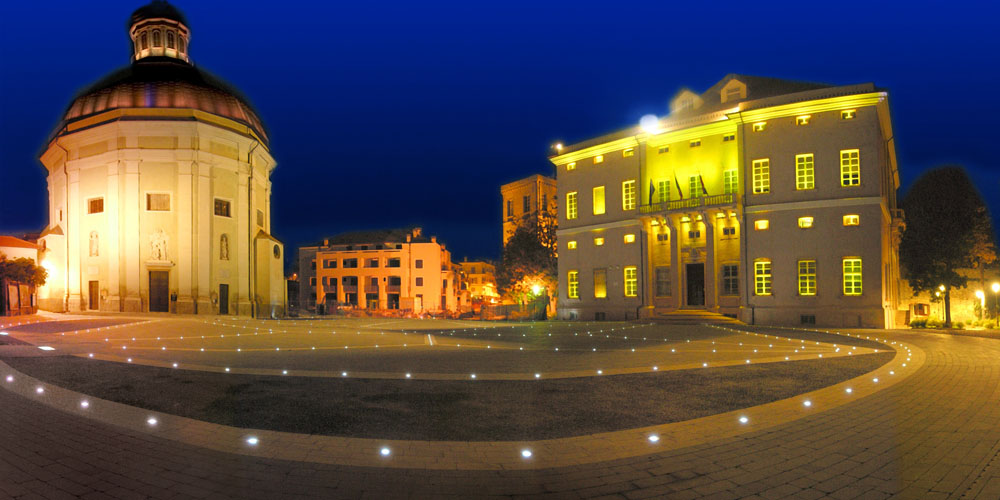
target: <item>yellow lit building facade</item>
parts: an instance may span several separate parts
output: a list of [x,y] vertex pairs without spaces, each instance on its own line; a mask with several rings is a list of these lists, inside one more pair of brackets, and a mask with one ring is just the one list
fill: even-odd
[[235,89],[189,63],[191,32],[183,15],[167,2],[156,1],[133,12],[129,25],[133,61],[75,96],[40,158],[48,172],[49,222],[39,241],[42,265],[49,270],[49,281],[39,292],[41,308],[58,311],[84,310],[277,316],[284,315],[283,244],[271,236],[270,176],[276,164],[269,150],[267,133],[252,106]]
[[555,218],[558,203],[556,181],[552,178],[536,174],[501,186],[503,242],[504,246],[519,226],[538,223],[540,214],[550,215],[550,220]]
[[471,301],[481,301],[484,303],[496,303],[500,297],[497,289],[495,273],[495,266],[489,262],[481,261],[462,261],[460,265]]
[[450,251],[433,236],[425,237],[420,228],[402,230],[363,231],[342,234],[325,240],[319,245],[299,248],[300,303],[304,312],[332,314],[339,307],[380,310],[406,310],[414,312],[458,312],[468,305],[468,293],[462,287],[460,266],[452,262]]
[[641,126],[562,148],[551,160],[558,167],[560,318],[625,319],[656,316],[693,308],[728,315],[749,323],[765,324],[891,327],[906,313],[899,310],[897,242],[901,216],[895,202],[899,182],[886,92],[868,84],[839,87],[731,74],[700,95],[685,89],[672,99],[670,114],[662,119],[644,118]]

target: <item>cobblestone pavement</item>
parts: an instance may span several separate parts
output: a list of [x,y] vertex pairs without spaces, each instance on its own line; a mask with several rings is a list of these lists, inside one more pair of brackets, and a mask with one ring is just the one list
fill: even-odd
[[288,461],[213,451],[63,413],[7,391],[0,391],[0,498],[413,498],[436,497],[471,498],[539,497],[544,498],[891,498],[1000,498],[1000,340],[903,332],[888,332],[885,337],[914,344],[926,353],[926,363],[904,381],[856,401],[764,430],[661,453],[592,464],[549,469],[509,471],[457,471],[344,466]]

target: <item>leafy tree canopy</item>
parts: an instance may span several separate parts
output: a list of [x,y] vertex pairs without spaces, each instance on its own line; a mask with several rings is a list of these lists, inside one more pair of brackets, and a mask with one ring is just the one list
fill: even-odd
[[536,222],[527,222],[516,229],[505,246],[497,273],[498,288],[503,295],[521,303],[528,302],[531,297],[535,295],[532,289],[536,285],[542,287],[550,294],[555,293],[557,269],[555,242],[556,225],[553,217],[542,213]]
[[10,280],[33,284],[37,287],[45,284],[48,272],[42,267],[37,265],[30,259],[26,258],[8,259],[5,254],[0,253],[0,278],[6,278]]

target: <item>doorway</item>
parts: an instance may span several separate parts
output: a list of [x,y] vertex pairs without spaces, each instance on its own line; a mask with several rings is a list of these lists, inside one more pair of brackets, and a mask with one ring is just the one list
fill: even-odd
[[169,271],[149,271],[149,312],[169,312]]
[[686,264],[686,266],[687,306],[705,306],[705,300],[704,263]]
[[229,288],[228,284],[219,284],[219,315],[228,315],[229,313],[228,300],[229,302]]
[[99,310],[99,281],[89,281],[88,308],[90,310]]

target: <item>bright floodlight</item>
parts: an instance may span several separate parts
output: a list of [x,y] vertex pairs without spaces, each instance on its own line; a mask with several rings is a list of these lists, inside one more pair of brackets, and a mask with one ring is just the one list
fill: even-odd
[[36,393],[40,394],[44,393],[44,388],[42,387],[37,387],[36,389]]
[[996,293],[1000,293],[1000,282],[994,282],[991,287],[993,292]]
[[532,293],[535,295],[540,295],[542,288],[541,286],[536,284],[532,286]]
[[9,383],[14,381],[14,377],[12,375],[8,375],[6,378],[6,381]]
[[809,400],[807,400],[803,402],[803,405],[807,407],[811,407],[812,405],[811,401]]
[[742,424],[746,424],[748,423],[748,419],[746,416],[742,416],[739,418],[739,422]]
[[257,437],[255,437],[251,436],[246,439],[246,441],[249,445],[253,446],[257,445],[259,441]]
[[147,420],[147,424],[151,426],[155,426],[158,422],[158,420],[154,417],[149,417]]
[[659,436],[655,434],[650,434],[647,439],[651,442],[654,443],[658,442],[660,439],[660,437]]
[[384,447],[380,449],[380,454],[383,456],[389,456],[391,452],[391,451],[388,447]]
[[532,455],[532,451],[528,449],[523,449],[521,452],[521,456],[524,458],[530,458]]
[[845,392],[849,394],[853,392],[852,388],[847,388],[846,387]]
[[55,350],[53,347],[49,346],[39,346],[38,349],[45,351],[51,351]]
[[89,406],[89,402],[85,400],[80,403],[81,408],[88,408]]
[[0,331],[0,335],[6,336],[9,335],[8,332],[4,331]]
[[648,114],[641,117],[639,123],[641,129],[645,132],[649,134],[655,133],[659,128],[659,120],[654,114]]

